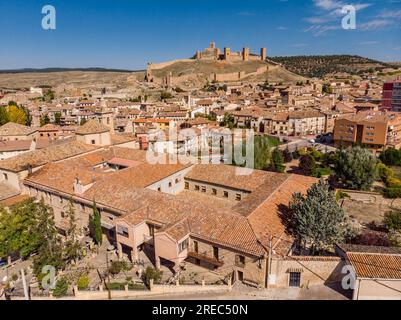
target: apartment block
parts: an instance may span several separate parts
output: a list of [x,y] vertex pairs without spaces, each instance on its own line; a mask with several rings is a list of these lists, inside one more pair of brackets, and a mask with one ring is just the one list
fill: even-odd
[[338,145],[342,144],[347,145],[356,143],[365,145],[374,150],[381,150],[388,147],[399,148],[401,144],[401,113],[397,112],[387,112],[362,112],[339,119],[335,120],[334,137],[335,143]]

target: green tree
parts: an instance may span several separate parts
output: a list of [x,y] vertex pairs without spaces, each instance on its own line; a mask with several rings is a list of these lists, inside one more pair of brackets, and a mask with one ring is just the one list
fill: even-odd
[[69,286],[68,282],[66,278],[62,278],[58,280],[57,279],[56,285],[53,291],[53,296],[59,298],[67,295]]
[[399,211],[392,211],[386,213],[383,220],[384,224],[389,231],[393,231],[400,232],[401,230],[401,212]]
[[380,155],[380,160],[386,165],[394,166],[398,166],[401,165],[401,151],[393,148],[391,148],[384,150]]
[[61,112],[56,112],[55,115],[55,124],[60,125],[61,123]]
[[223,125],[229,128],[230,129],[234,128],[235,124],[235,120],[233,116],[227,113],[225,113],[223,120]]
[[307,192],[306,197],[299,193],[294,194],[289,206],[290,210],[289,224],[292,233],[299,243],[310,247],[314,253],[327,249],[337,242],[343,241],[347,234],[347,225],[345,216],[343,211],[337,203],[333,192],[329,190],[329,185],[321,180],[319,183],[313,185]]
[[0,106],[0,125],[3,125],[9,122],[10,121],[9,119],[9,115],[6,107]]
[[41,235],[36,233],[37,220],[38,210],[40,210],[38,205],[31,200],[28,200],[14,206],[9,210],[2,209],[0,212],[0,257],[4,258],[14,253],[19,253],[23,258],[27,257],[36,251],[39,246],[39,236]]
[[40,119],[40,125],[41,127],[50,123],[50,119],[48,115],[47,114],[43,116]]
[[312,176],[314,176],[316,172],[316,162],[314,158],[311,155],[307,154],[306,155],[302,155],[299,160],[299,167],[305,175]]
[[102,243],[102,236],[101,217],[100,213],[98,210],[95,202],[94,201],[93,206],[93,212],[90,218],[90,228],[92,235],[93,239],[95,240],[96,244],[101,245]]
[[39,204],[37,204],[37,224],[34,231],[39,237],[37,254],[34,258],[33,263],[33,270],[35,275],[37,276],[41,275],[43,267],[47,265],[55,267],[58,270],[64,268],[65,264],[63,258],[63,245],[58,232],[55,226],[53,210],[41,200]]
[[335,175],[334,176],[336,180],[342,184],[344,188],[356,190],[369,190],[371,187],[376,177],[377,170],[376,166],[377,160],[373,154],[368,150],[358,146],[354,147],[350,147],[346,149],[339,149],[336,154],[336,158],[334,166]]
[[64,244],[64,253],[66,262],[77,261],[82,256],[81,245],[78,239],[80,232],[77,226],[77,220],[75,214],[75,212],[72,201],[70,201],[68,207],[67,215],[69,220],[69,226],[66,232],[66,238]]
[[81,118],[80,125],[81,126],[82,126],[88,121],[84,118]]
[[270,166],[271,170],[278,172],[282,172],[281,173],[285,171],[285,167],[283,164],[284,161],[282,153],[280,149],[279,148],[275,148],[272,153],[270,162]]
[[171,93],[166,91],[162,91],[160,96],[161,98],[161,100],[171,99],[173,97]]
[[269,137],[261,136],[255,136],[254,139],[254,165],[255,169],[260,170],[266,170],[268,167],[270,162],[271,154],[271,149],[270,142],[268,138]]
[[283,158],[285,163],[288,163],[292,161],[293,160],[293,156],[288,147],[288,144],[286,148],[283,152]]

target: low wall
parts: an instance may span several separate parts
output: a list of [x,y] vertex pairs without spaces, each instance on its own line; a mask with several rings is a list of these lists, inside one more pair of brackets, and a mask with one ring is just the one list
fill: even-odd
[[[232,287],[230,283],[227,285],[205,285],[204,282],[200,285],[180,285],[178,282],[174,285],[153,285],[151,282],[150,290],[129,290],[127,285],[124,290],[110,290],[110,293],[101,286],[98,291],[81,291],[74,287],[73,291],[75,295],[60,298],[56,298],[52,296],[40,297],[31,297],[31,300],[105,300],[109,299],[109,293],[110,295],[110,299],[130,299],[128,298],[138,299],[167,294],[174,295],[172,294],[193,293],[224,292],[231,291]],[[24,297],[12,297],[12,300],[24,300]],[[3,296],[0,300],[4,299]]]
[[379,193],[363,191],[341,189],[337,190],[339,191],[345,193],[349,196],[351,200],[364,202],[367,203],[376,203],[380,201],[384,200],[384,197]]
[[301,272],[301,287],[308,288],[309,286],[326,285],[333,283],[337,283],[342,280],[343,274],[341,273],[344,263],[340,257],[323,257],[295,256],[277,260],[276,269],[272,269],[272,272],[276,271],[277,278],[276,279],[276,288],[286,288],[289,284],[289,278],[290,272]]

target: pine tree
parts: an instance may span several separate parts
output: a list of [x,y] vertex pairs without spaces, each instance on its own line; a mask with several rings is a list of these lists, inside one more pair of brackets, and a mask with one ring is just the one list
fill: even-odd
[[90,227],[93,239],[95,240],[96,244],[101,245],[102,243],[102,236],[101,217],[100,213],[98,210],[95,202],[94,201],[93,206],[93,213],[90,219]]
[[55,267],[58,270],[63,269],[65,265],[63,258],[63,245],[55,225],[53,212],[51,208],[46,205],[43,200],[37,205],[37,224],[34,231],[37,235],[40,235],[38,240],[39,244],[37,254],[34,258],[33,263],[34,275],[40,276],[43,267],[47,265]]
[[66,232],[66,240],[64,246],[64,250],[65,260],[68,262],[75,261],[81,257],[81,246],[77,238],[81,234],[77,226],[77,220],[75,216],[75,212],[72,201],[70,201],[68,209],[69,228]]
[[299,193],[294,194],[290,206],[290,211],[289,224],[292,233],[297,240],[299,244],[304,244],[311,247],[313,253],[315,253],[328,248],[337,242],[343,241],[347,235],[348,227],[344,212],[337,203],[333,192],[329,190],[329,185],[322,180],[318,183],[313,185],[307,192],[306,197]]
[[376,177],[377,172],[376,163],[377,165],[377,160],[373,154],[368,149],[357,146],[344,149],[337,150],[334,167],[336,180],[342,184],[344,188],[356,190],[369,190],[371,187]]

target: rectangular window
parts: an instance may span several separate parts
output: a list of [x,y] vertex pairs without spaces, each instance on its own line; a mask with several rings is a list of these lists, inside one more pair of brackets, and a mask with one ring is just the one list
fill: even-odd
[[91,144],[95,145],[93,144],[95,144],[95,140],[91,140]]
[[3,173],[4,179],[7,180],[8,180],[8,175],[5,173]]
[[179,251],[180,253],[188,248],[189,239],[187,237],[187,239],[183,241],[180,243],[179,244]]
[[194,250],[197,254],[199,250],[199,245],[197,241],[194,241],[193,244],[194,246]]
[[217,189],[212,188],[214,189],[212,189],[212,194],[215,195],[217,195]]
[[172,185],[172,182],[169,182],[169,186],[171,189]]
[[237,267],[239,267],[244,268],[245,266],[245,256],[240,255],[236,255],[235,258],[235,263]]
[[213,247],[213,257],[217,260],[219,260],[219,249],[217,247]]
[[185,189],[187,189],[188,191],[189,187],[189,182],[185,182]]
[[206,187],[202,187],[202,188],[201,192],[204,193],[206,193]]
[[149,233],[152,238],[154,235],[154,233],[155,229],[153,225],[149,225]]
[[224,191],[224,197],[227,198],[228,198],[228,192],[226,191]]
[[236,194],[236,200],[239,201],[241,200],[241,194]]
[[195,190],[198,191],[200,190],[200,187],[197,185],[195,185]]
[[289,286],[292,287],[300,287],[301,273],[299,272],[291,272],[289,278]]
[[117,228],[117,232],[118,234],[123,236],[125,237],[129,237],[129,235],[128,228],[127,228],[123,226],[118,225]]

